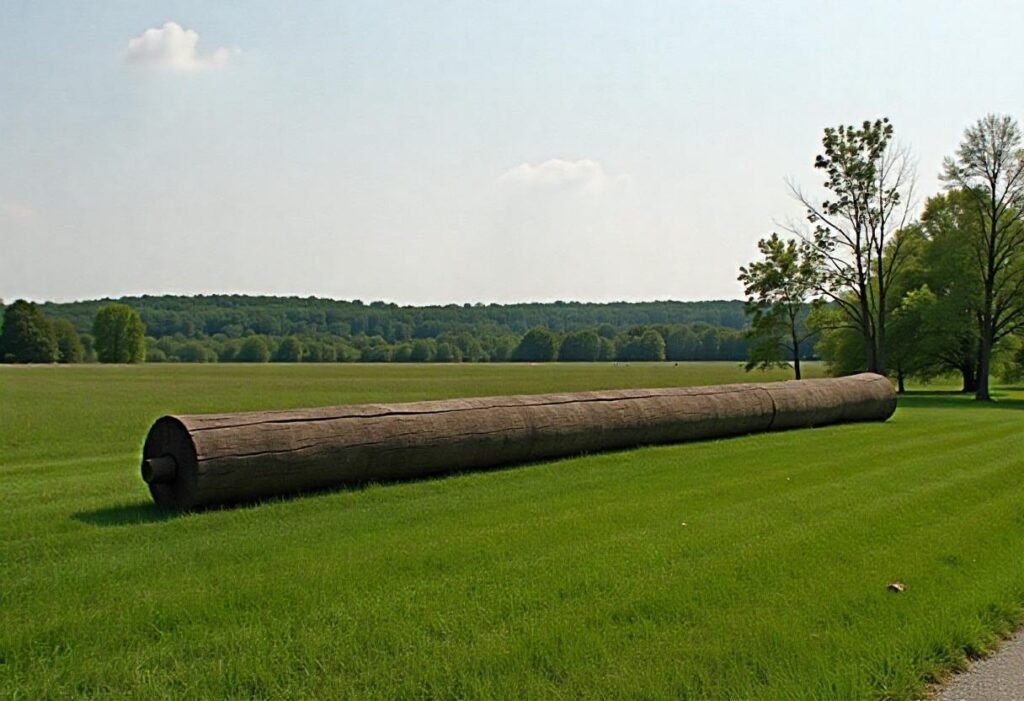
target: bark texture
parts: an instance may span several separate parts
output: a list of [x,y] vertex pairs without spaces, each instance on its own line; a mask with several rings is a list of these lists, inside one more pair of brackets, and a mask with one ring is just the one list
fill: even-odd
[[896,395],[889,381],[880,375],[864,374],[846,378],[682,388],[642,389],[458,399],[407,403],[352,405],[300,410],[160,417],[151,428],[143,449],[143,475],[157,504],[183,510],[255,500],[266,497],[374,481],[392,481],[618,449],[856,421],[885,421],[895,410]]

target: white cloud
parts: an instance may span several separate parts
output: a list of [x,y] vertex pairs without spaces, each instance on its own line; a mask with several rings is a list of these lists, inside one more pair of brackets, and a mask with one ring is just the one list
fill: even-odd
[[625,185],[629,179],[626,175],[610,176],[599,162],[589,159],[581,159],[573,161],[555,158],[536,164],[523,163],[510,169],[500,176],[498,180],[499,185],[518,188],[554,190],[580,190],[601,191],[615,185]]
[[200,53],[197,49],[199,34],[191,29],[185,29],[177,23],[168,21],[160,28],[151,28],[146,30],[138,37],[130,39],[125,57],[126,62],[133,65],[148,67],[160,67],[183,71],[193,71],[220,67],[226,64],[231,56],[241,52],[237,49],[232,50],[222,47],[207,53]]

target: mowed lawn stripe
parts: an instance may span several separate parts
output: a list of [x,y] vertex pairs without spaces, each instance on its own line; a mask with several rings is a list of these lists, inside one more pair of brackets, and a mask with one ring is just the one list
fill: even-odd
[[[915,698],[929,680],[955,667],[1019,620],[1024,593],[1024,473],[1020,412],[944,397],[910,396],[889,423],[842,426],[620,452],[413,483],[382,485],[161,520],[148,511],[135,460],[93,464],[94,490],[70,472],[52,474],[54,498],[33,515],[21,486],[16,521],[3,525],[0,624],[0,690],[26,695],[173,698]],[[891,594],[885,586],[896,578],[908,586],[904,594]]]

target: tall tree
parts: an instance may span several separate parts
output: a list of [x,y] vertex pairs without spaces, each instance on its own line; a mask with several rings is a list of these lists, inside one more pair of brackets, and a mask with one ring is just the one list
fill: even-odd
[[85,354],[84,348],[79,335],[71,322],[65,319],[60,319],[53,322],[53,328],[58,347],[58,362],[65,364],[82,362]]
[[130,306],[119,303],[111,303],[98,310],[93,325],[97,358],[102,363],[139,363],[145,360],[145,338],[144,327],[138,313]]
[[800,346],[816,334],[805,322],[811,295],[820,285],[819,262],[815,248],[811,244],[793,239],[783,241],[776,232],[769,237],[759,241],[758,246],[763,258],[740,268],[738,279],[744,286],[747,297],[745,308],[751,319],[749,358],[746,370],[784,365],[787,355],[792,360],[795,379],[801,379]]
[[942,176],[948,187],[962,190],[970,200],[968,211],[974,222],[969,240],[970,256],[966,262],[980,283],[978,381],[976,399],[986,401],[990,399],[989,378],[993,351],[997,343],[1011,334],[1024,330],[1024,153],[1020,128],[1012,117],[989,114],[967,128],[955,156],[945,159]]
[[0,361],[10,363],[52,363],[58,359],[58,351],[57,340],[52,323],[34,303],[19,299],[5,309],[3,329],[0,333]]
[[923,281],[935,295],[935,304],[928,320],[927,336],[933,353],[933,375],[952,371],[961,374],[963,392],[975,393],[978,388],[978,369],[980,338],[980,309],[983,297],[981,279],[966,262],[972,258],[971,242],[978,234],[971,229],[976,227],[976,222],[970,213],[971,200],[968,194],[960,190],[950,190],[927,199],[921,219],[921,227],[929,243],[922,259],[925,276]]
[[890,246],[894,233],[907,223],[913,198],[915,167],[908,151],[892,143],[893,129],[887,118],[864,122],[859,128],[845,125],[824,129],[823,153],[816,155],[814,167],[825,172],[828,197],[819,203],[793,185],[792,193],[805,209],[811,231],[794,230],[813,247],[820,261],[821,283],[818,290],[833,302],[857,330],[864,345],[867,369],[881,373],[886,371],[885,345],[886,321],[892,299],[890,287],[903,259],[899,245]]
[[558,338],[549,329],[538,327],[527,332],[522,338],[513,355],[512,360],[532,362],[547,362],[554,361],[557,357],[559,345]]
[[600,357],[601,343],[601,337],[593,330],[581,330],[566,334],[561,343],[558,357],[558,361],[596,361]]

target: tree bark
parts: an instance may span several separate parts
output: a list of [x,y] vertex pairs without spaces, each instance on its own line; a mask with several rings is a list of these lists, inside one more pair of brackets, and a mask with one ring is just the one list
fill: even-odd
[[802,378],[801,372],[800,349],[798,337],[796,330],[795,321],[791,321],[791,337],[793,353],[793,363],[795,380],[801,380]]
[[991,401],[989,385],[989,380],[991,357],[991,342],[987,334],[984,334],[981,340],[976,384],[975,399],[978,401]]
[[977,371],[974,366],[965,366],[961,368],[962,380],[962,388],[961,392],[966,393],[972,393],[976,392],[978,388]]

